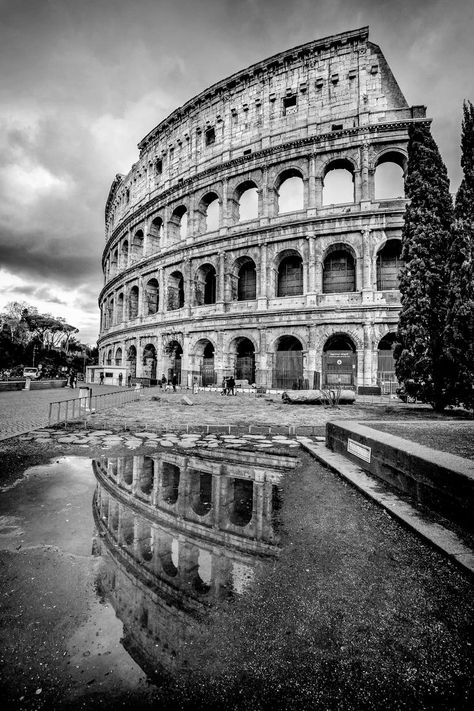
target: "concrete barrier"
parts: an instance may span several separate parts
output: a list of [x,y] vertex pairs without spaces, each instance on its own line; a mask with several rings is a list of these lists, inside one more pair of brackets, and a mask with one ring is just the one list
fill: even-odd
[[338,421],[328,423],[326,429],[326,446],[333,451],[341,454],[360,466],[364,470],[373,474],[428,508],[445,516],[469,529],[474,530],[473,506],[474,502],[474,462],[454,455],[439,451],[399,437],[372,429],[365,425],[354,422]]
[[[30,385],[30,390],[56,389],[65,387],[67,380],[63,379],[56,379],[52,380],[31,380]],[[12,391],[25,390],[26,379],[18,379],[20,380],[0,381],[0,392],[7,391]]]

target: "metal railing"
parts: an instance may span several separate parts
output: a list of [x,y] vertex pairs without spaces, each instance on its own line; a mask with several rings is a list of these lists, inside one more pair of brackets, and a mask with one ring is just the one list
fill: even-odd
[[91,413],[122,405],[130,402],[139,400],[142,390],[123,388],[122,390],[114,392],[94,395],[90,392],[85,395],[72,399],[55,402],[50,403],[48,422],[49,425],[58,424],[62,422],[67,423],[75,420],[82,419]]

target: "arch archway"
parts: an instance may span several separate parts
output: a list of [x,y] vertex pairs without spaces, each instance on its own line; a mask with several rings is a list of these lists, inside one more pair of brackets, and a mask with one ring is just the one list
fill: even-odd
[[137,286],[132,286],[129,293],[128,303],[129,305],[129,311],[128,315],[129,319],[138,318],[139,298],[139,290]]
[[155,472],[154,471],[154,460],[150,457],[144,456],[142,466],[140,469],[139,476],[139,490],[144,496],[149,497],[153,490]]
[[230,481],[231,493],[231,503],[229,513],[229,518],[231,523],[236,526],[243,527],[249,524],[253,515],[253,481],[248,479],[234,478]]
[[215,359],[215,351],[214,346],[208,339],[203,339],[197,342],[195,350],[195,367],[199,372],[202,385],[205,386],[216,384]]
[[356,350],[353,340],[347,335],[342,333],[336,334],[328,338],[323,348],[322,369],[322,378],[323,388],[354,388],[356,384],[357,372],[357,357]]
[[154,277],[147,282],[145,289],[146,315],[152,315],[158,313],[159,303],[159,289],[158,282]]
[[120,366],[122,365],[122,361],[123,355],[122,350],[119,346],[116,350],[115,355],[115,365]]
[[277,278],[277,288],[276,293],[278,297],[301,295],[303,294],[303,261],[301,255],[294,250],[288,250],[280,255],[280,260],[278,265]]
[[163,221],[161,217],[156,216],[151,223],[148,236],[149,246],[148,253],[154,253],[158,251],[160,246],[161,241],[163,234]]
[[380,200],[404,198],[405,194],[405,186],[404,181],[407,164],[407,157],[399,151],[386,151],[378,157],[375,168],[375,199]]
[[396,342],[396,332],[388,332],[379,342],[377,352],[378,359],[377,368],[377,381],[383,394],[391,393],[397,387],[398,383],[395,373],[395,368],[394,349]]
[[193,469],[189,469],[190,502],[192,511],[200,517],[206,516],[210,511],[212,507],[212,473],[200,471]]
[[303,348],[299,339],[293,336],[286,335],[279,338],[276,345],[275,362],[273,376],[273,387],[285,389],[302,389],[304,384],[303,377]]
[[164,350],[165,352],[167,363],[167,373],[166,373],[168,382],[172,381],[174,375],[176,375],[178,385],[181,384],[182,360],[183,350],[179,342],[175,340],[170,340],[166,345]]
[[199,218],[198,231],[200,234],[218,230],[219,226],[219,198],[216,192],[209,192],[204,195],[200,201],[197,212]]
[[355,260],[353,255],[348,247],[342,244],[333,245],[329,250],[323,264],[323,293],[335,293],[354,292],[356,289],[356,275]]
[[143,351],[143,373],[144,377],[150,378],[150,384],[156,384],[157,378],[156,372],[157,362],[156,349],[153,344],[147,344]]
[[304,208],[304,185],[301,173],[295,169],[290,169],[281,174],[277,183],[277,213],[281,214],[303,210]]
[[122,244],[120,253],[121,259],[121,268],[126,268],[128,265],[129,247],[128,240],[124,240]]
[[229,351],[234,362],[233,364],[234,376],[236,380],[247,380],[250,385],[255,383],[255,347],[251,340],[245,337],[238,337],[231,342]]
[[168,223],[168,237],[171,242],[177,242],[186,238],[187,234],[187,227],[188,219],[187,210],[184,205],[177,206],[173,212]]
[[399,287],[399,276],[401,268],[404,266],[404,262],[401,258],[402,245],[401,240],[391,239],[386,242],[382,249],[381,248],[377,254],[376,269],[377,291],[397,290]]
[[143,230],[139,229],[133,237],[132,244],[132,260],[137,261],[141,259],[144,255],[143,251],[144,245],[144,235]]
[[127,374],[134,378],[136,377],[136,369],[137,353],[135,345],[131,345],[128,350],[127,355]]
[[161,485],[161,500],[168,505],[173,505],[177,502],[179,493],[180,469],[177,465],[164,461],[163,463]]
[[195,276],[195,301],[196,305],[206,305],[216,303],[216,284],[217,280],[215,267],[211,264],[204,264],[197,269]]
[[168,281],[167,306],[168,311],[176,310],[182,308],[184,305],[184,281],[182,273],[179,271],[175,271],[170,274]]
[[123,322],[124,318],[124,296],[122,292],[118,295],[117,300],[116,317],[117,323],[119,323]]
[[335,204],[353,203],[355,198],[354,187],[354,166],[348,159],[337,159],[329,163],[325,169],[323,179],[323,185],[322,202],[323,206]]
[[256,184],[252,181],[246,181],[237,187],[234,196],[235,213],[234,218],[236,222],[257,219],[259,215],[258,196],[258,192]]

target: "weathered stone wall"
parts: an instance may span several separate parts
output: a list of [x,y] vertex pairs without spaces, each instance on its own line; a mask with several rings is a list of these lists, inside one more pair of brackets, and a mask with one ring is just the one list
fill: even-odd
[[[106,206],[106,245],[103,256],[105,284],[99,298],[101,313],[100,362],[116,363],[118,351],[137,375],[167,376],[175,366],[176,343],[180,352],[181,381],[186,385],[203,374],[203,360],[213,347],[215,380],[233,372],[242,339],[247,337],[254,348],[255,380],[259,385],[275,385],[275,370],[284,337],[293,336],[302,350],[302,378],[311,386],[316,376],[326,378],[323,350],[332,334],[343,334],[354,351],[354,375],[351,386],[376,384],[379,339],[396,328],[400,297],[396,289],[385,290],[377,275],[377,260],[386,243],[400,239],[404,198],[375,200],[378,167],[387,161],[405,168],[408,125],[415,120],[424,120],[424,107],[409,108],[379,48],[369,42],[366,27],[295,48],[252,66],[219,83],[188,102],[153,129],[139,145],[140,157],[128,175],[115,177]],[[343,168],[352,181],[349,199],[327,202],[326,183]],[[352,280],[347,290],[336,292],[324,282],[335,252]],[[239,280],[244,278],[243,264],[254,262],[256,287],[251,299],[239,297]],[[301,192],[301,200],[282,206],[289,178]],[[280,287],[285,269],[302,282],[290,294]],[[249,217],[244,211],[244,201],[256,191],[254,211]]]

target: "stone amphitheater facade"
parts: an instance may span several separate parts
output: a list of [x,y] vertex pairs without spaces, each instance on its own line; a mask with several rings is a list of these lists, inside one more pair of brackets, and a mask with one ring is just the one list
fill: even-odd
[[[176,374],[183,385],[220,383],[227,374],[259,386],[279,388],[341,385],[361,390],[383,386],[394,378],[391,348],[400,306],[397,275],[400,267],[400,243],[405,203],[403,188],[409,124],[427,120],[424,106],[409,107],[379,47],[369,41],[367,27],[305,44],[262,61],[215,84],[173,112],[139,143],[139,158],[126,176],[115,176],[105,209],[106,243],[102,260],[105,283],[99,297],[101,316],[99,364],[123,367],[125,376],[159,379]],[[387,175],[395,175],[398,185],[386,194]]]

